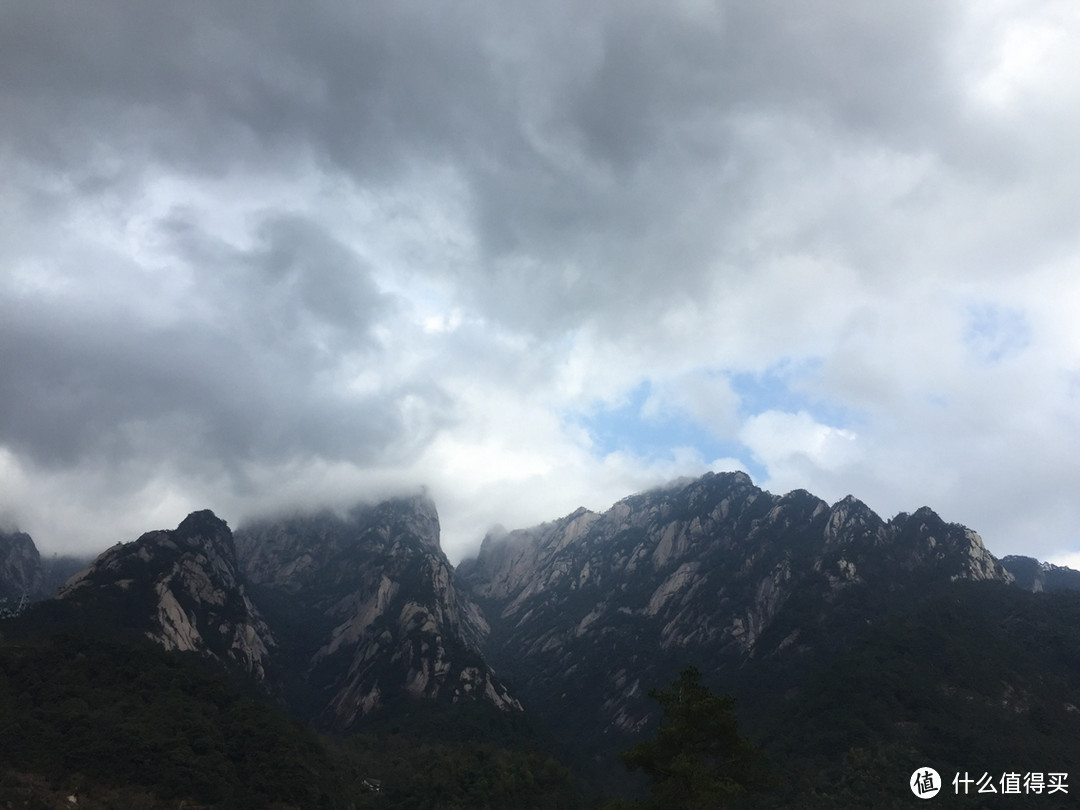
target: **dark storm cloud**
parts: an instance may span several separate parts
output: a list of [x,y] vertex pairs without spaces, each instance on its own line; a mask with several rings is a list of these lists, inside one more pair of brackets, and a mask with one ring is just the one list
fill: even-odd
[[[83,492],[55,526],[79,525],[107,491],[121,510],[143,475],[142,502],[177,509],[232,489],[236,507],[271,504],[291,481],[297,503],[333,485],[346,494],[362,480],[435,481],[473,529],[502,507],[539,511],[539,490],[582,503],[579,489],[612,497],[710,462],[676,447],[669,458],[599,457],[579,414],[617,412],[629,393],[647,386],[656,402],[761,458],[775,485],[877,492],[902,509],[935,490],[964,505],[1035,500],[1033,484],[1014,498],[1008,475],[975,487],[937,487],[938,470],[961,480],[1010,466],[1051,469],[1037,480],[1076,481],[1075,463],[1054,452],[1076,434],[1074,418],[1059,417],[1052,447],[1034,427],[1077,409],[1057,381],[1075,378],[1077,344],[1066,302],[1075,276],[1077,180],[1073,28],[1055,3],[879,2],[460,2],[37,2],[0,4],[0,445],[1,507],[24,499],[50,520],[52,493]],[[722,381],[790,364],[822,370],[802,380],[834,414],[860,414],[857,425],[767,402],[750,405]],[[988,425],[1005,425],[1000,443],[980,440]],[[564,502],[545,494],[543,519]]]
[[485,129],[481,116],[494,78],[471,40],[470,22],[482,19],[448,14],[437,6],[410,4],[224,4],[119,2],[88,6],[45,2],[5,7],[0,69],[5,77],[4,106],[14,115],[9,126],[28,153],[50,163],[79,163],[89,155],[83,136],[133,144],[149,157],[213,172],[226,163],[275,155],[274,149],[301,141],[314,146],[318,157],[365,179],[400,171],[403,158],[421,147],[439,151],[475,126]]
[[[947,33],[938,17],[950,9],[903,3],[862,13],[848,4],[810,3],[777,11],[761,4],[735,3],[696,13],[650,4],[593,5],[585,35],[574,29],[581,21],[568,14],[558,34],[571,43],[532,90],[515,124],[524,141],[495,142],[483,161],[463,157],[473,192],[487,273],[496,283],[473,288],[482,305],[541,331],[595,319],[620,332],[657,316],[675,299],[696,295],[716,271],[717,259],[743,263],[749,202],[779,190],[759,187],[778,157],[808,175],[833,158],[796,134],[808,130],[831,148],[856,152],[881,135],[898,150],[927,148],[927,121],[954,120],[955,89],[942,82],[942,43]],[[554,35],[518,42],[521,59],[542,62]],[[542,258],[542,271],[530,260]]]
[[[467,184],[483,258],[462,294],[494,316],[546,332],[599,314],[586,301],[610,299],[606,312],[621,329],[627,305],[642,307],[653,316],[671,295],[695,294],[712,257],[728,249],[726,235],[739,229],[746,198],[757,191],[742,165],[756,156],[738,126],[748,116],[781,114],[771,126],[782,128],[793,113],[857,141],[869,130],[916,146],[926,127],[954,106],[950,88],[942,85],[941,17],[954,14],[952,4],[887,4],[868,9],[835,2],[800,3],[780,14],[761,4],[662,6],[643,3],[454,5],[408,2],[389,4],[102,4],[91,7],[44,3],[9,9],[1,68],[7,77],[5,108],[31,154],[51,151],[62,166],[85,171],[103,134],[124,153],[210,172],[238,163],[293,160],[301,143],[317,160],[363,184],[388,182],[424,160],[453,166]],[[674,246],[665,233],[673,220],[681,230]],[[655,267],[662,262],[666,284],[657,284]]]
[[374,284],[367,262],[310,219],[293,214],[269,213],[254,228],[255,245],[249,249],[236,248],[205,232],[179,211],[161,224],[161,230],[178,254],[185,258],[205,286],[202,293],[234,321],[232,328],[251,333],[264,348],[295,356],[298,365],[306,367],[337,363],[341,353],[376,348],[371,329],[392,307],[391,301]]
[[377,460],[385,452],[423,438],[403,435],[399,402],[406,396],[418,396],[435,406],[441,395],[433,384],[388,385],[375,394],[350,394],[336,369],[344,358],[376,364],[380,349],[371,331],[393,306],[373,285],[366,264],[309,219],[274,214],[255,229],[260,239],[249,251],[227,248],[176,218],[165,229],[177,250],[189,260],[198,281],[198,296],[176,303],[189,307],[163,323],[139,309],[138,302],[119,300],[87,312],[80,301],[0,299],[0,360],[5,371],[0,380],[0,439],[29,457],[45,464],[69,464],[91,455],[121,458],[140,449],[132,444],[150,441],[161,451],[217,458],[226,466],[253,460],[276,461],[296,455]]
[[293,217],[278,217],[262,224],[259,230],[266,247],[253,257],[253,264],[261,267],[270,285],[290,284],[306,310],[322,321],[347,330],[356,321],[363,323],[371,300],[378,298],[378,292],[371,280],[368,270],[353,254],[311,222]]

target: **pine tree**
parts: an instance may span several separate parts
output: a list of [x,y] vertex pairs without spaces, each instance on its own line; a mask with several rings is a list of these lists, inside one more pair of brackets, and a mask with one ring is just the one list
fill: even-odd
[[613,803],[608,807],[641,810],[683,808],[690,810],[711,810],[724,807],[732,800],[748,790],[760,785],[760,753],[739,735],[731,696],[715,696],[701,683],[701,673],[694,667],[689,667],[665,690],[650,690],[650,696],[659,702],[664,713],[663,721],[654,737],[640,742],[621,754],[620,758],[630,770],[643,770],[652,779],[648,798],[638,803]]

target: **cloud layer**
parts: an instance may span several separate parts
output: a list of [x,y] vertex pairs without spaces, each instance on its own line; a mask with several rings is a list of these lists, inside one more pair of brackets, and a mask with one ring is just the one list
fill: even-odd
[[773,491],[803,487],[831,500],[852,492],[886,515],[927,504],[981,532],[992,551],[1046,557],[1080,551],[1080,325],[1080,153],[1074,144],[1080,116],[1080,16],[1070,2],[807,2],[788,7],[738,2],[614,3],[188,3],[8,4],[0,10],[0,305],[0,508],[49,549],[99,548],[208,506],[229,519],[322,502],[336,505],[426,484],[439,503],[450,557],[466,555],[493,522],[519,526],[611,500],[674,476],[740,466]]

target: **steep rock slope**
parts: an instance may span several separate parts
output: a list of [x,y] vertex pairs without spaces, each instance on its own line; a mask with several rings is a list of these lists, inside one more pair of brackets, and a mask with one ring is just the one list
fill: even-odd
[[698,663],[735,687],[754,662],[783,657],[790,673],[792,659],[802,657],[806,666],[842,649],[862,625],[912,594],[959,580],[1012,580],[972,530],[945,522],[926,508],[885,521],[852,496],[832,506],[802,490],[779,497],[757,488],[744,473],[716,474],[623,499],[602,515],[583,510],[538,527],[486,538],[476,559],[463,562],[457,571],[482,607],[491,626],[483,650],[529,708],[543,714],[565,739],[578,739],[639,731],[654,708],[645,696],[651,686],[665,683],[686,663]]
[[1007,555],[1001,559],[1001,563],[1015,579],[1016,584],[1026,590],[1038,593],[1065,590],[1080,590],[1080,572],[1070,568],[1040,561],[1034,558],[1018,555]]
[[213,657],[242,669],[258,681],[265,681],[275,638],[248,596],[238,569],[233,536],[227,524],[209,511],[192,512],[175,530],[150,531],[133,542],[117,545],[101,554],[87,569],[71,578],[55,597],[77,613],[100,624],[136,630],[168,650],[193,651]]
[[398,697],[456,701],[477,699],[503,709],[521,709],[474,648],[486,628],[475,605],[456,590],[452,568],[439,546],[439,521],[434,505],[426,496],[391,500],[374,506],[357,507],[344,518],[330,512],[255,523],[236,532],[240,561],[259,601],[279,633],[293,677],[291,698],[326,726],[343,730],[354,727],[359,719]]
[[17,531],[9,532],[0,531],[0,612],[16,612],[30,602],[40,598],[44,587],[42,564],[39,552],[32,539],[28,534]]
[[30,535],[15,529],[8,531],[0,530],[0,617],[16,615],[35,603],[53,597],[69,578],[86,568],[94,559],[90,556],[65,555],[61,556],[56,554],[43,558]]

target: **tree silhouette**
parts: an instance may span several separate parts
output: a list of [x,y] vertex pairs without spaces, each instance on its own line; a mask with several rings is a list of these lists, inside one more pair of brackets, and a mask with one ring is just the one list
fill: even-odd
[[633,803],[621,801],[608,804],[609,810],[643,810],[683,808],[687,810],[711,810],[724,807],[734,798],[760,784],[760,752],[737,734],[737,721],[732,711],[734,701],[730,696],[715,696],[701,682],[701,673],[694,667],[687,667],[667,689],[650,691],[649,695],[660,703],[664,713],[664,720],[653,738],[639,742],[621,754],[620,758],[630,771],[640,769],[651,777],[650,792],[645,800]]

